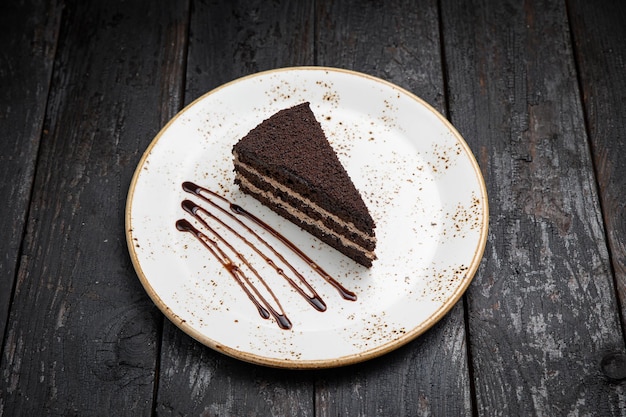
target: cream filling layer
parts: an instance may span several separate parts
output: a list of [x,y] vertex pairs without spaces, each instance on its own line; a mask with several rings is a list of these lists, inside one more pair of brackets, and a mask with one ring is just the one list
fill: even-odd
[[[276,204],[281,206],[289,213],[304,223],[315,226],[320,229],[325,233],[337,237],[345,247],[352,247],[364,253],[366,257],[372,260],[376,259],[374,252],[366,249],[352,241],[347,239],[343,236],[338,234],[333,230],[329,228],[320,220],[316,220],[303,213],[281,199],[277,198],[272,192],[262,190],[252,184],[244,177],[237,172],[236,177],[243,187],[247,188],[252,192],[266,198]],[[290,191],[288,191],[289,194],[306,204],[307,199],[299,195],[295,195]],[[322,213],[326,213],[326,211],[311,203],[310,206]],[[337,222],[341,225],[345,225],[349,227],[345,222]],[[275,181],[265,181],[271,184]],[[376,241],[370,237],[366,236],[370,240]],[[336,219],[336,216],[329,215]],[[352,225],[351,230],[355,227]],[[361,231],[359,234],[363,235]],[[284,189],[284,187],[279,188]]]
[[[302,204],[311,208],[323,217],[327,217],[336,223],[347,228],[350,233],[354,233],[364,240],[375,244],[376,238],[366,234],[360,230],[351,222],[346,222],[334,214],[317,205],[309,199],[301,195],[296,193],[292,190],[284,185],[272,179],[270,179],[262,175],[259,171],[240,161],[238,155],[234,154],[234,163],[255,176],[272,187],[279,190],[293,198],[298,199]],[[246,180],[237,173],[236,174],[241,181]],[[316,222],[312,218],[309,223]],[[276,199],[272,198],[272,202]],[[264,195],[269,198],[269,195]]]

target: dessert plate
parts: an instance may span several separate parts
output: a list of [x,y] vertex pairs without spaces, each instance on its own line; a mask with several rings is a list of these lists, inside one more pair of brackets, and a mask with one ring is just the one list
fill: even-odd
[[[129,190],[126,212],[126,235],[131,258],[140,280],[152,300],[175,325],[200,342],[220,352],[256,364],[287,368],[322,368],[352,364],[387,353],[422,334],[448,312],[467,289],[479,265],[485,247],[488,225],[488,206],[485,184],[476,161],[464,139],[444,117],[414,94],[383,80],[352,71],[321,67],[293,67],[259,73],[230,82],[202,96],[175,116],[152,141],[137,167]],[[240,192],[234,181],[231,147],[251,129],[277,111],[307,101],[364,200],[377,225],[377,259],[370,269],[360,266]],[[294,277],[295,287],[253,248],[264,247],[261,238],[277,251],[268,257],[282,260],[303,275],[305,281],[323,302],[326,310],[315,309],[297,289],[305,285]],[[276,230],[310,259],[306,261],[278,241],[273,234],[229,210],[231,203],[258,217],[266,225]],[[249,283],[232,274],[233,266],[243,268],[245,258],[259,275],[248,274]],[[266,318],[257,301],[262,297],[281,314]],[[315,270],[321,268],[357,299],[346,298],[330,280]],[[213,215],[199,221],[193,208],[202,207]],[[218,240],[233,229],[234,233],[223,242]]]

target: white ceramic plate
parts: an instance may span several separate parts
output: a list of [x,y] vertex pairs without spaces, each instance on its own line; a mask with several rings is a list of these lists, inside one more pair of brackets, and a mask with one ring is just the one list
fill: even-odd
[[[416,338],[448,312],[466,290],[479,265],[485,245],[488,225],[488,204],[484,182],[477,164],[465,141],[444,117],[416,96],[388,82],[356,72],[322,67],[298,67],[263,72],[236,80],[202,96],[174,117],[155,138],[139,163],[129,191],[126,214],[127,240],[132,260],[142,284],[154,302],[171,321],[200,342],[223,353],[253,363],[285,368],[316,368],[346,365],[379,356]],[[275,112],[307,100],[377,223],[377,259],[370,270],[358,265],[264,207],[254,199],[241,193],[233,182],[234,177],[231,149],[238,139]],[[266,263],[254,260],[293,324],[289,331],[279,328],[273,318],[264,319],[227,270],[192,234],[176,230],[176,220],[186,219],[202,229],[180,206],[184,199],[196,200],[180,186],[187,180],[217,192],[275,227],[359,298],[355,301],[345,301],[331,285],[310,271],[289,252],[280,251],[298,267],[328,306],[324,313],[314,309],[284,281],[267,269]]]

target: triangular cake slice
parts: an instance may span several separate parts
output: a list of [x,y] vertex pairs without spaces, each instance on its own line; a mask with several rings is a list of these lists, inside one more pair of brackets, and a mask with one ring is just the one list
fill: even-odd
[[361,196],[328,141],[307,102],[278,112],[254,128],[233,147],[235,174],[235,182],[243,192],[251,195],[280,215],[291,221],[360,264],[370,268],[375,257],[374,253],[376,242],[374,231],[375,224]]

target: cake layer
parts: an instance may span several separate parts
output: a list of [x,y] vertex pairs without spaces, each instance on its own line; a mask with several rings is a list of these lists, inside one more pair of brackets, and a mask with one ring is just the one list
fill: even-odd
[[327,233],[333,233],[353,241],[356,246],[361,246],[364,250],[373,251],[376,245],[376,240],[375,236],[369,235],[358,229],[353,223],[344,221],[334,214],[324,209],[306,197],[298,194],[284,185],[270,178],[264,177],[255,169],[240,163],[235,155],[236,176],[235,183],[240,184],[245,181],[248,188],[254,188],[259,190],[259,192],[267,192],[275,195],[276,199],[281,201],[281,204],[285,204],[294,207],[298,207],[298,211],[308,218],[308,223],[317,223],[327,229]]
[[332,230],[324,226],[320,222],[316,221],[305,215],[300,211],[269,192],[262,191],[253,185],[241,176],[237,175],[236,180],[242,192],[252,196],[281,216],[292,222],[330,246],[362,265],[368,267],[372,267],[372,262],[376,257],[373,251],[367,250],[342,236],[338,235]]

